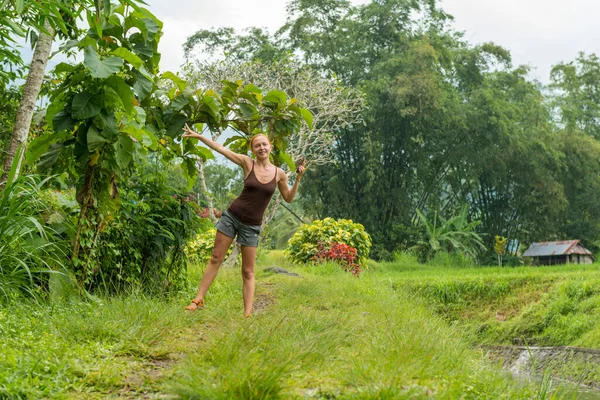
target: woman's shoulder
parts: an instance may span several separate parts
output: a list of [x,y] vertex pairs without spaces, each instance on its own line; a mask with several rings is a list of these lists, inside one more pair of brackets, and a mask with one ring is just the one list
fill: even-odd
[[277,181],[279,181],[283,179],[287,179],[287,175],[285,171],[281,168],[280,167],[276,167],[277,169]]

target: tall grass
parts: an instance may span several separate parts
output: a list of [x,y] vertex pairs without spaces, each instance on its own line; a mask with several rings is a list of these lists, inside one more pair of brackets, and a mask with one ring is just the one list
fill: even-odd
[[259,275],[264,290],[272,290],[276,300],[268,310],[244,321],[239,315],[214,321],[210,311],[204,310],[202,326],[207,329],[202,338],[205,342],[185,360],[170,387],[180,398],[195,399],[360,398],[397,399],[424,398],[428,396],[445,399],[464,398],[531,398],[537,389],[520,385],[487,363],[479,352],[472,350],[461,338],[461,330],[450,327],[411,297],[410,293],[396,289],[385,275],[370,272],[358,279],[338,269],[327,268],[317,275],[312,267],[295,269],[303,278],[274,275]]
[[10,298],[24,292],[34,296],[36,287],[40,282],[40,278],[45,274],[56,270],[61,264],[64,257],[54,239],[52,229],[41,220],[41,216],[46,210],[46,206],[40,198],[40,189],[49,179],[41,180],[34,176],[23,176],[14,181],[8,182],[5,188],[0,191],[0,298]]

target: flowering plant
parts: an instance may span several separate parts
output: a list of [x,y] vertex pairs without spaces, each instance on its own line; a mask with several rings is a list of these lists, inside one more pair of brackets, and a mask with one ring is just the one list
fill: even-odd
[[323,242],[319,242],[317,253],[312,257],[313,261],[320,263],[326,261],[333,261],[341,264],[345,271],[349,272],[358,277],[363,269],[356,263],[357,257],[357,249],[344,243],[332,243],[328,246],[324,245]]

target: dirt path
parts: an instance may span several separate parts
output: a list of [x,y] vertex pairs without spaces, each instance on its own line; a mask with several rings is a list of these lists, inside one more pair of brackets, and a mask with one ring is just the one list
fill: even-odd
[[[124,378],[124,386],[113,395],[117,398],[126,399],[173,399],[177,397],[163,392],[163,385],[174,374],[178,364],[182,362],[188,354],[197,350],[202,346],[205,340],[191,329],[178,334],[174,340],[185,345],[179,346],[187,350],[180,352],[173,352],[152,360],[143,360],[128,358],[128,362],[132,363],[132,372]],[[274,292],[275,284],[271,282],[257,282],[253,310],[254,315],[267,312],[276,302]]]

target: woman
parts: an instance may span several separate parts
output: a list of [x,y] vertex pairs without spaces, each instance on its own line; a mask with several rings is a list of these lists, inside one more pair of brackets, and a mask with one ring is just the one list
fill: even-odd
[[277,186],[284,200],[289,203],[293,200],[297,192],[300,180],[304,173],[304,166],[299,165],[296,179],[293,186],[289,189],[287,176],[283,170],[272,165],[268,159],[272,148],[267,136],[263,134],[257,134],[250,140],[250,149],[256,160],[245,155],[236,153],[216,142],[193,131],[186,125],[184,137],[190,137],[197,138],[210,148],[220,153],[233,162],[243,168],[245,177],[243,191],[230,205],[216,225],[217,232],[211,257],[203,276],[196,296],[185,310],[192,311],[204,308],[204,297],[217,274],[220,266],[233,240],[237,236],[237,241],[241,246],[244,308],[245,316],[249,317],[251,313],[255,288],[254,269],[258,241],[263,215]]

